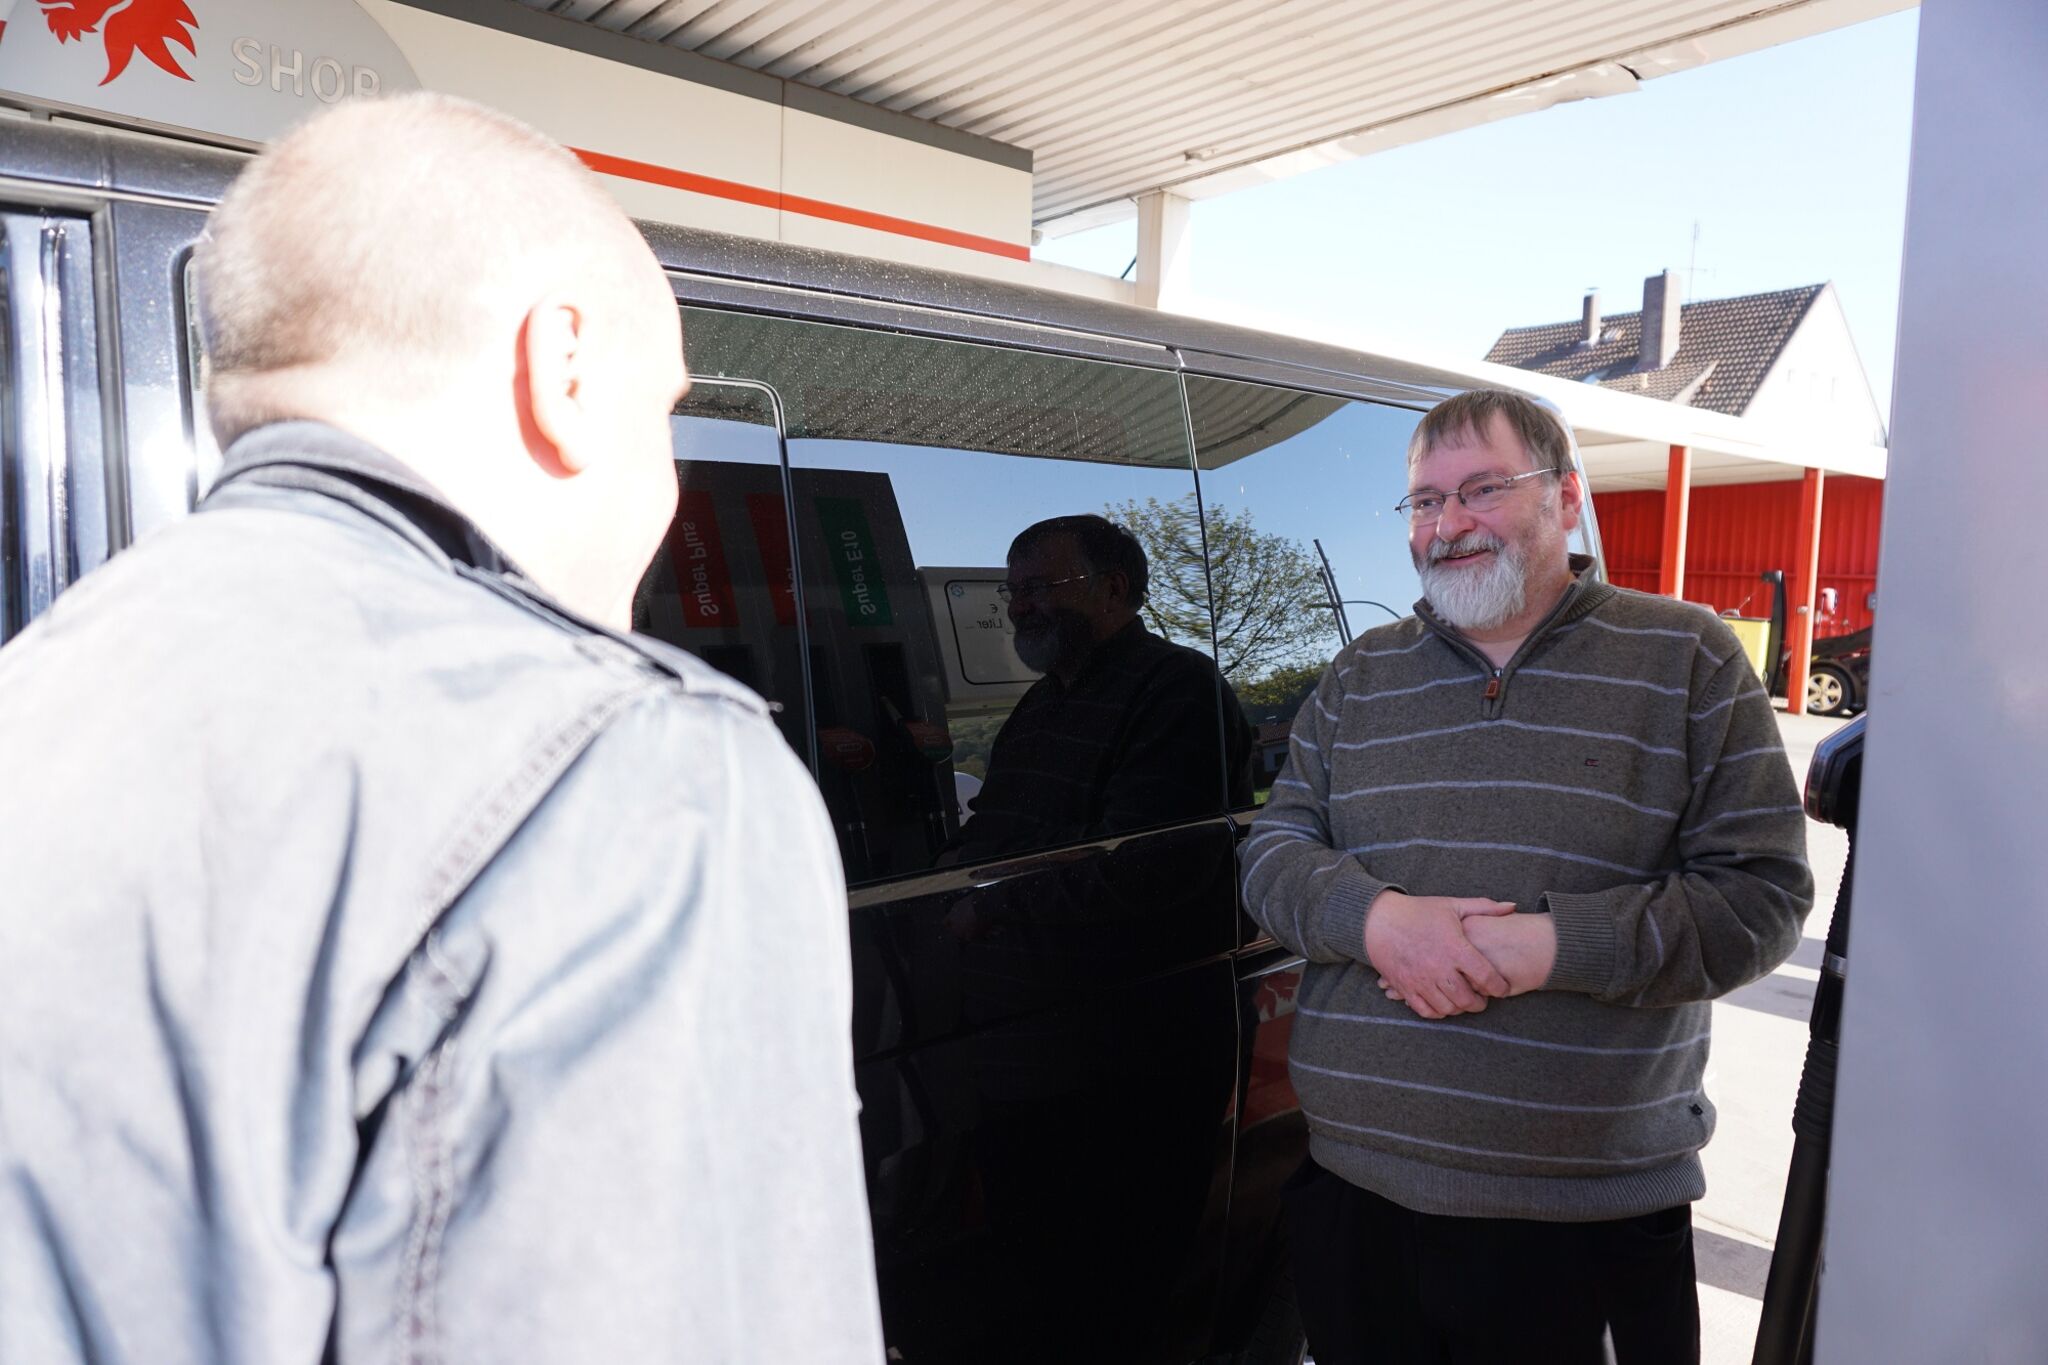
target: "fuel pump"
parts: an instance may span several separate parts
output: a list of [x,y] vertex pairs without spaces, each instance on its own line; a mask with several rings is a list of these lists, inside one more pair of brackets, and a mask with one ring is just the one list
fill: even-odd
[[1810,767],[1804,796],[1808,815],[1849,832],[1849,852],[1828,931],[1821,974],[1810,1019],[1809,1042],[1793,1117],[1795,1139],[1783,1207],[1765,1292],[1753,1365],[1807,1365],[1812,1356],[1840,1044],[1841,1013],[1846,984],[1847,956],[1866,716],[1844,725],[1821,744]]

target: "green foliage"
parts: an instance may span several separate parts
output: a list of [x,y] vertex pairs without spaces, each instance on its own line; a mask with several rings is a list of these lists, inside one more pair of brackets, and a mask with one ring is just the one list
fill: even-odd
[[1259,679],[1237,685],[1235,690],[1240,702],[1248,711],[1274,709],[1290,715],[1313,691],[1321,677],[1323,666],[1318,664],[1282,667]]
[[986,779],[988,763],[993,741],[1009,713],[1007,709],[996,713],[951,718],[947,729],[954,742],[952,765],[956,771],[969,773],[978,778]]
[[1213,506],[1208,509],[1208,555],[1205,567],[1202,521],[1193,494],[1170,502],[1129,500],[1105,507],[1105,515],[1129,529],[1146,551],[1151,576],[1145,614],[1148,627],[1165,638],[1201,649],[1209,644],[1211,594],[1215,601],[1215,642],[1219,667],[1234,687],[1282,669],[1318,666],[1337,645],[1317,564],[1309,550],[1284,536],[1259,532],[1249,511]]

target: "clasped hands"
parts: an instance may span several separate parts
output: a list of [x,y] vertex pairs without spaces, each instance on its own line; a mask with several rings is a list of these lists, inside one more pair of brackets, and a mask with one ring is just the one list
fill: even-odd
[[1390,999],[1406,1003],[1420,1018],[1433,1019],[1483,1011],[1489,999],[1507,998],[1539,988],[1549,976],[1556,957],[1556,930],[1549,914],[1517,914],[1514,904],[1481,898],[1416,896],[1389,889],[1378,893],[1368,910],[1364,933],[1366,961],[1379,972],[1379,984]]

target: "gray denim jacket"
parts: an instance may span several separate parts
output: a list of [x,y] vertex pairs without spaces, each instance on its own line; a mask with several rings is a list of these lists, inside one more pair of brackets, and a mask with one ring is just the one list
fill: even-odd
[[844,892],[832,836],[814,788],[750,692],[677,651],[582,622],[524,581],[422,483],[370,447],[323,425],[268,426],[239,441],[202,513],[150,537],[77,585],[0,657],[0,1364],[283,1365],[287,1362],[878,1361],[882,1355],[849,1044],[850,990]]

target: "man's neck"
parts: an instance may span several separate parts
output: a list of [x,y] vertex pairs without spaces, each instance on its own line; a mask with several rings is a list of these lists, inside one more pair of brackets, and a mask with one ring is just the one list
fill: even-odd
[[1574,581],[1574,576],[1568,566],[1561,566],[1556,576],[1547,580],[1540,589],[1532,585],[1527,605],[1512,617],[1487,630],[1460,629],[1460,633],[1497,669],[1505,667],[1533,632],[1555,609]]
[[1064,688],[1071,688],[1078,679],[1112,642],[1124,634],[1140,618],[1134,613],[1117,617],[1113,624],[1106,624],[1102,633],[1095,636],[1086,655],[1070,663],[1062,662],[1055,665],[1053,672]]
[[[377,409],[315,417],[370,443],[435,489],[443,501],[481,531],[524,576],[571,610],[618,629],[630,629],[634,582],[599,584],[587,554],[578,549],[577,538],[562,532],[571,512],[563,482],[547,475],[527,453],[516,429],[475,417],[467,427],[452,403],[391,412]],[[476,414],[491,411],[481,400],[469,405]]]

